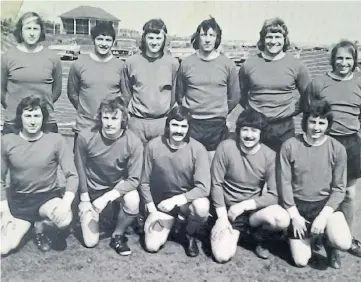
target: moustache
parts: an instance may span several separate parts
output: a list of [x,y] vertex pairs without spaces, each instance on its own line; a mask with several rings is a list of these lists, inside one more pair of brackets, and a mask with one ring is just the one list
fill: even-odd
[[245,140],[243,141],[254,141],[255,139],[256,138],[251,138],[247,137],[243,139]]
[[181,133],[173,133],[172,136],[180,136],[180,137],[185,135]]

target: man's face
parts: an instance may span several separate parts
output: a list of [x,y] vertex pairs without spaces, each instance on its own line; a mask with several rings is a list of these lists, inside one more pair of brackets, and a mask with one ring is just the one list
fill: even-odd
[[111,48],[113,44],[113,38],[109,35],[99,35],[94,39],[95,53],[102,56],[108,55],[111,51]]
[[155,54],[159,54],[162,50],[163,45],[165,38],[164,32],[162,31],[159,33],[150,33],[146,34],[145,38],[146,48],[148,52],[155,55]]
[[31,20],[31,18],[24,20],[22,28],[22,36],[25,44],[30,45],[30,46],[33,45],[37,44],[40,38],[41,32],[41,28],[39,24],[37,24],[35,20]]
[[279,54],[283,49],[285,39],[282,33],[278,32],[274,33],[270,32],[266,34],[265,39],[265,51],[270,54],[275,55]]
[[186,136],[189,128],[188,120],[185,119],[181,121],[178,121],[174,119],[172,119],[169,124],[169,139],[177,143],[182,142]]
[[102,119],[102,128],[104,133],[108,136],[112,136],[116,135],[121,132],[122,114],[121,110],[119,109],[118,109],[114,112],[103,111],[101,117],[102,115],[101,121]]
[[308,138],[312,139],[315,141],[316,141],[323,137],[325,134],[327,130],[328,126],[328,121],[326,118],[316,117],[310,116],[307,121],[307,131],[306,133]]
[[338,75],[344,77],[352,73],[352,69],[355,63],[352,55],[350,51],[346,48],[338,48],[335,58],[335,68],[334,72]]
[[33,135],[38,133],[42,130],[41,129],[43,122],[43,115],[41,110],[40,107],[38,107],[34,109],[24,109],[22,114],[21,117],[23,128],[23,132],[27,134]]
[[254,148],[260,141],[261,130],[253,127],[243,126],[240,130],[240,139],[241,145],[242,145],[247,148],[250,149]]
[[202,27],[200,31],[199,49],[204,52],[208,53],[211,52],[215,49],[215,45],[217,37],[217,33],[211,28],[208,29],[206,33],[203,29]]

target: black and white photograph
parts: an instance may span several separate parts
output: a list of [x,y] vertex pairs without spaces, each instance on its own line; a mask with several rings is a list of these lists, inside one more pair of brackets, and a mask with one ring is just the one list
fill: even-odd
[[358,282],[361,277],[361,1],[115,1],[1,0],[1,183],[0,216],[1,282],[111,282],[115,281],[260,282],[314,281],[321,282]]

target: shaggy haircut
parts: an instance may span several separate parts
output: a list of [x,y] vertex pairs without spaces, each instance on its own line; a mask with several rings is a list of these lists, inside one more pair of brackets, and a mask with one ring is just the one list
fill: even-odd
[[246,108],[238,117],[236,123],[236,127],[235,131],[237,144],[240,144],[240,132],[242,127],[249,127],[256,128],[260,130],[261,130],[261,141],[262,139],[262,134],[264,130],[267,126],[267,119],[265,115],[251,108]]
[[324,99],[317,98],[317,99],[312,101],[308,109],[303,114],[302,121],[301,125],[304,132],[307,132],[307,128],[308,120],[309,117],[313,117],[318,118],[316,117],[325,118],[328,120],[328,127],[326,133],[329,131],[332,125],[333,121],[333,115],[330,104]]
[[211,28],[216,32],[217,36],[215,44],[215,49],[217,49],[221,43],[222,31],[220,27],[216,21],[215,18],[211,17],[210,19],[205,20],[198,26],[196,31],[193,35],[191,39],[191,42],[195,50],[198,50],[199,48],[200,34],[202,28],[204,32],[206,32]]
[[353,58],[354,64],[352,68],[353,73],[354,72],[357,66],[358,55],[358,51],[357,47],[353,42],[346,40],[342,40],[334,46],[331,52],[330,64],[331,64],[333,71],[335,70],[336,66],[336,56],[338,49],[342,48],[346,48],[351,54]]
[[25,21],[30,18],[37,18],[33,20],[35,21],[35,23],[40,25],[41,31],[40,35],[39,40],[38,42],[45,41],[45,32],[44,23],[40,16],[37,13],[33,12],[26,12],[20,17],[15,26],[15,28],[13,32],[13,34],[17,42],[20,43],[24,42],[24,40],[22,34],[22,29]]
[[[190,125],[192,120],[190,111],[186,108],[183,106],[177,106],[173,108],[169,113],[166,120],[164,134],[166,138],[169,138],[170,136],[170,132],[169,127],[170,121],[174,119],[178,121],[182,121],[186,119],[188,122],[189,127]],[[184,140],[187,142],[189,142],[189,131],[190,133],[189,129]]]
[[93,129],[94,130],[100,130],[102,127],[102,114],[103,112],[112,113],[116,112],[119,108],[122,114],[121,127],[122,129],[126,129],[128,125],[128,120],[129,116],[127,108],[124,101],[121,96],[115,96],[111,94],[102,101],[98,109],[96,119],[97,123]]
[[163,29],[163,31],[165,34],[165,36],[163,44],[161,50],[162,54],[164,51],[164,49],[166,41],[167,28],[165,24],[162,19],[151,19],[144,24],[143,28],[143,32],[139,49],[144,53],[146,50],[146,43],[145,38],[148,33],[152,33],[159,34]]
[[37,96],[32,95],[22,99],[20,103],[18,105],[16,111],[15,124],[15,128],[19,131],[23,130],[23,125],[21,116],[22,116],[24,110],[29,110],[31,111],[40,108],[43,116],[43,120],[41,130],[43,131],[45,130],[45,126],[49,118],[49,112],[47,108],[47,103],[41,98]]
[[290,45],[290,43],[288,35],[288,29],[286,25],[282,19],[278,18],[273,18],[271,19],[267,19],[264,23],[260,32],[260,38],[257,44],[258,48],[260,51],[264,51],[265,47],[265,38],[268,32],[269,33],[282,33],[284,37],[284,42],[283,51],[286,52]]
[[107,36],[111,36],[113,39],[114,42],[116,35],[112,22],[101,22],[97,24],[91,29],[91,35],[93,42],[97,36],[102,35]]

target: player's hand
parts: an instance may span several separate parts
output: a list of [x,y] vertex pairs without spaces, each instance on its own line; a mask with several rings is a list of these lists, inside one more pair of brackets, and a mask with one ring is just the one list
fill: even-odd
[[72,213],[71,208],[71,204],[69,204],[69,202],[62,200],[61,200],[58,205],[54,208],[51,214],[51,220],[55,222],[57,224],[59,224],[65,220],[69,215],[69,213]]
[[233,228],[231,224],[227,218],[218,218],[211,232],[211,239],[213,240],[217,240],[222,233],[222,232],[227,231],[231,233],[233,232]]
[[228,216],[229,220],[233,222],[238,216],[242,215],[245,211],[245,206],[242,201],[241,203],[236,204],[231,206],[228,211]]
[[324,233],[325,227],[326,229],[327,221],[327,217],[322,215],[318,215],[313,222],[311,228],[311,233],[316,234],[320,234]]
[[158,207],[158,209],[164,212],[169,212],[175,208],[176,207],[176,203],[173,198],[169,198],[169,199],[164,200],[159,203],[157,207]]
[[104,195],[100,197],[93,201],[92,206],[93,204],[93,208],[99,215],[102,212],[109,202],[109,199],[107,197],[103,197],[107,195],[105,193]]
[[306,223],[310,223],[304,217],[300,216],[296,216],[292,218],[293,231],[295,239],[296,238],[303,239],[307,230]]

